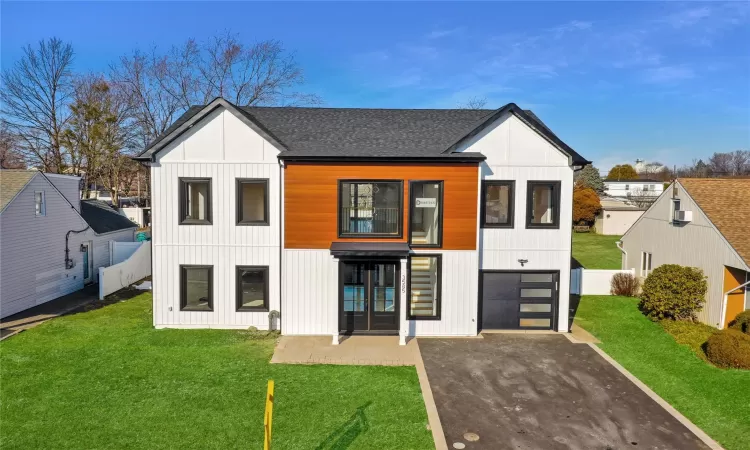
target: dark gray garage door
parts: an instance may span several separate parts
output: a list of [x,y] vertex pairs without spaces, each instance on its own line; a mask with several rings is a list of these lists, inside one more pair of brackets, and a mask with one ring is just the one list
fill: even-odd
[[483,271],[480,276],[481,292],[481,329],[553,329],[555,321],[558,295],[557,290],[558,274],[554,272],[499,272]]

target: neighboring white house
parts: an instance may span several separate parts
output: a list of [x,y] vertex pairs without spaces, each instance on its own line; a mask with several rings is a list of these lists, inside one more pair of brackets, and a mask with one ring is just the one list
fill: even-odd
[[622,238],[622,269],[636,269],[636,274],[643,278],[647,277],[654,269],[663,264],[676,264],[701,268],[708,278],[708,289],[705,306],[698,316],[702,322],[718,327],[725,327],[739,312],[750,308],[750,294],[745,284],[750,281],[750,179],[686,179],[679,179],[664,192]]
[[664,190],[663,182],[651,179],[614,180],[607,180],[603,180],[604,186],[604,194],[611,197],[627,198],[636,197],[658,197]]
[[80,201],[79,177],[22,170],[1,170],[0,178],[0,317],[5,317],[83,288],[85,284],[95,282],[98,269],[109,265],[109,241],[133,241],[136,225],[105,204],[96,200]]
[[534,114],[511,104],[497,110],[436,110],[238,107],[220,98],[207,105],[192,107],[136,159],[151,163],[154,323],[156,327],[197,328],[269,328],[269,313],[279,311],[281,333],[333,335],[335,343],[339,333],[396,334],[402,336],[475,336],[480,329],[500,328],[569,330],[569,302],[573,172],[589,163],[550,131]]
[[609,197],[603,197],[601,201],[602,210],[597,214],[593,230],[598,234],[607,235],[623,235],[641,216],[647,208],[637,206],[629,203],[621,199]]

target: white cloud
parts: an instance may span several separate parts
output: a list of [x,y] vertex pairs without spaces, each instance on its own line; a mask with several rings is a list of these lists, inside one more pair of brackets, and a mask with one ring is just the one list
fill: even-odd
[[429,33],[425,37],[428,39],[437,39],[461,33],[465,29],[462,27],[456,27],[458,28],[447,29],[435,30]]
[[651,83],[666,83],[690,79],[695,77],[695,73],[691,68],[684,66],[660,66],[655,68],[647,69],[644,73],[644,81]]
[[708,6],[697,8],[692,8],[680,11],[667,16],[664,20],[664,22],[676,28],[680,28],[692,26],[710,17],[712,13],[712,11]]

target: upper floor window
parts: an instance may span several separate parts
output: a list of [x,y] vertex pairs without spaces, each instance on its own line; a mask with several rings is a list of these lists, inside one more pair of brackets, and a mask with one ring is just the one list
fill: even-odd
[[237,179],[237,225],[268,225],[268,179]]
[[443,181],[412,181],[409,188],[410,198],[410,244],[415,247],[439,247],[442,242],[442,199]]
[[368,237],[366,236],[397,237],[402,237],[403,209],[403,181],[366,180],[346,181],[341,180],[339,184],[339,237],[355,236]]
[[481,219],[481,226],[484,228],[513,228],[514,203],[514,181],[502,181],[488,180],[483,182],[482,188]]
[[179,182],[180,184],[179,200],[180,204],[180,223],[188,225],[211,225],[211,178],[180,178]]
[[35,216],[46,216],[46,207],[45,192],[35,192]]
[[527,213],[526,228],[559,228],[560,210],[560,181],[529,181],[527,187]]

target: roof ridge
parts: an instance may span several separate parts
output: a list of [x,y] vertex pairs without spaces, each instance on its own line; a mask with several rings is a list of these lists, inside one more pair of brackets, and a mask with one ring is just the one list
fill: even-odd
[[241,106],[242,109],[249,109],[253,108],[258,109],[295,109],[299,110],[303,109],[314,110],[339,110],[352,111],[356,110],[363,111],[448,111],[487,112],[487,113],[495,111],[497,109],[480,109],[458,108],[393,108],[371,107],[325,107],[303,106],[268,106],[251,105],[247,106]]

